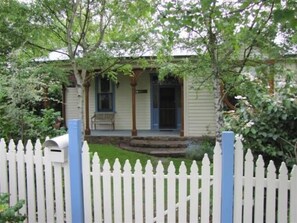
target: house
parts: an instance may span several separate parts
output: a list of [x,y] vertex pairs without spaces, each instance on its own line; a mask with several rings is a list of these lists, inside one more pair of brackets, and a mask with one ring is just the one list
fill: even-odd
[[[117,77],[117,83],[105,77],[97,75],[89,84],[85,86],[85,132],[88,136],[92,131],[125,130],[131,131],[131,136],[136,136],[139,130],[156,131],[178,131],[180,136],[193,137],[214,136],[216,125],[215,119],[214,98],[213,92],[206,88],[197,91],[192,88],[193,82],[190,77],[181,79],[173,76],[168,76],[163,80],[159,80],[157,68],[153,67],[148,67],[144,70],[136,66],[133,69],[133,76],[127,76],[119,73]],[[78,102],[75,84],[66,87],[63,91],[63,105],[64,103],[63,116],[64,120],[75,119],[79,117],[77,106]],[[114,119],[114,123],[105,121],[97,124],[92,123],[92,116],[95,114],[113,114]],[[284,63],[291,66],[296,66],[295,60],[284,58],[277,63]],[[177,59],[189,56],[188,52],[177,51],[173,56]],[[55,52],[49,56],[49,60],[66,60]],[[143,55],[144,58],[150,59],[152,55]],[[248,68],[248,73],[252,74],[253,68]],[[271,60],[265,60],[264,63],[271,64]],[[232,107],[228,101],[224,101],[227,106]]]
[[[117,77],[117,82],[110,80],[107,77],[97,76],[85,87],[85,132],[87,136],[94,130],[130,130],[132,136],[136,136],[138,130],[171,131],[179,132],[179,136],[198,137],[207,135],[210,136],[215,136],[215,122],[214,99],[213,93],[208,89],[202,89],[198,91],[192,89],[192,80],[187,78],[181,79],[170,76],[161,81],[158,77],[157,69],[150,67],[144,70],[134,66],[133,73],[133,77],[120,74]],[[63,89],[63,117],[66,122],[70,119],[75,119],[79,117],[77,106],[78,102],[75,83]],[[95,113],[99,114],[114,113],[114,126],[112,123],[92,124],[92,117]],[[54,52],[46,58],[42,58],[38,61],[51,60],[68,60],[64,55]],[[175,58],[183,58],[189,56],[189,52],[184,52],[179,50],[175,52]],[[153,55],[141,55],[148,60]],[[76,80],[73,76],[73,82]]]
[[[197,91],[191,88],[191,80],[186,78],[180,79],[170,76],[161,81],[159,80],[157,71],[153,69],[148,69],[144,70],[135,68],[133,77],[122,75],[118,75],[118,82],[116,83],[106,77],[98,76],[89,83],[91,84],[84,89],[87,95],[85,103],[89,105],[85,111],[85,117],[90,117],[85,121],[86,133],[89,134],[91,130],[95,130],[91,119],[94,113],[114,113],[114,130],[131,130],[131,135],[136,136],[138,130],[154,130],[158,131],[167,130],[172,130],[179,131],[181,136],[195,136],[214,135],[215,131],[214,97],[211,91],[207,89]],[[64,89],[65,116],[65,120],[78,118],[76,87],[68,87]],[[113,130],[113,126],[104,124],[100,125],[96,125],[96,130]]]

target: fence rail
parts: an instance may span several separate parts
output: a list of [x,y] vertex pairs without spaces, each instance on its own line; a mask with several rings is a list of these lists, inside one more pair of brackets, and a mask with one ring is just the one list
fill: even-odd
[[[117,159],[112,166],[108,160],[101,162],[98,155],[90,156],[88,145],[85,141],[81,150],[83,197],[83,214],[85,222],[125,222],[129,223],[174,222],[224,222],[221,211],[222,207],[222,183],[223,179],[222,170],[222,153],[220,145],[216,144],[214,152],[213,164],[205,154],[201,167],[194,161],[189,171],[183,162],[177,169],[172,163],[165,169],[161,161],[154,170],[150,161],[143,167],[138,160],[133,167],[127,160],[122,167]],[[10,202],[13,206],[18,200],[25,199],[26,203],[21,212],[27,215],[27,222],[76,222],[72,214],[72,202],[77,200],[74,194],[71,198],[71,186],[69,162],[63,163],[53,163],[48,158],[48,148],[43,149],[39,140],[33,145],[30,140],[25,147],[20,140],[16,146],[12,140],[8,145],[1,138],[0,145],[0,193],[11,193]],[[256,223],[267,222],[297,222],[297,171],[295,166],[290,173],[283,162],[278,171],[271,160],[266,168],[261,155],[256,160],[249,149],[245,155],[240,138],[235,142],[234,163],[234,174],[231,179],[234,183],[234,190],[232,190],[232,222]]]

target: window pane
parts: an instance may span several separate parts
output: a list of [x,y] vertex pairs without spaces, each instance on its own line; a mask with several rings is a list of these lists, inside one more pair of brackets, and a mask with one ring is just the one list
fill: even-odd
[[112,110],[112,93],[103,93],[99,94],[99,111],[102,110]]
[[110,80],[109,80],[106,78],[101,78],[100,81],[100,87],[99,91],[102,93],[103,92],[110,92]]

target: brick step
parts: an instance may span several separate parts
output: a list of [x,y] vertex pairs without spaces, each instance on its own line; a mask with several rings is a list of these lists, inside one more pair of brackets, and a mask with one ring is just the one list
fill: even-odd
[[144,139],[132,139],[129,144],[130,144],[131,147],[135,147],[152,148],[185,148],[188,146],[188,142],[187,141],[169,140],[162,140]]
[[167,148],[163,148],[157,147],[159,148],[147,147],[140,147],[132,146],[128,144],[124,143],[122,143],[121,142],[120,147],[126,150],[142,153],[155,156],[160,156],[160,157],[164,156],[179,157],[184,156],[185,154],[186,148],[173,148],[175,147]]

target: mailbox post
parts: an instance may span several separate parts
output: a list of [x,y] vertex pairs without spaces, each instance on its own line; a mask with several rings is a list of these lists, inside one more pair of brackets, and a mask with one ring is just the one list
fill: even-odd
[[82,149],[81,128],[81,120],[69,120],[68,125],[68,134],[63,135],[45,141],[44,146],[47,148],[49,156],[48,157],[49,161],[50,161],[56,165],[66,163],[68,162],[70,175],[70,183],[72,222],[79,223],[83,223],[84,221],[83,191],[82,174],[81,147]]
[[76,119],[77,120],[69,120],[68,124],[69,142],[69,156],[70,174],[71,196],[72,223],[84,223],[84,216],[83,193],[82,168],[81,151],[82,147],[81,126],[81,121]]

